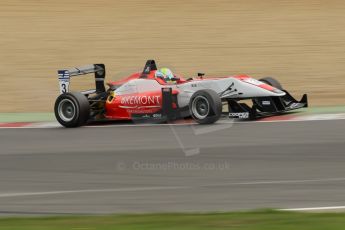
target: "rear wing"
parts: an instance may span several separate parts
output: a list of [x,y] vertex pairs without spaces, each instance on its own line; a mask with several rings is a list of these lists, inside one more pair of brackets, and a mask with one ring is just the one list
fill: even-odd
[[93,73],[95,73],[95,83],[96,89],[94,90],[88,91],[84,93],[94,93],[94,92],[98,93],[105,92],[104,80],[105,78],[105,65],[103,64],[90,64],[92,65],[88,65],[80,67],[76,67],[66,70],[58,70],[58,76],[59,82],[60,94],[67,93],[69,92],[69,88],[70,82],[71,77],[88,74]]

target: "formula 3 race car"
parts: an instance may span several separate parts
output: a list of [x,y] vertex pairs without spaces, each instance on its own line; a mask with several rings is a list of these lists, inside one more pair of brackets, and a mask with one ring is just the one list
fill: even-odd
[[[257,80],[245,75],[221,77],[209,77],[205,78],[203,73],[198,73],[198,77],[186,79],[174,74],[174,84],[168,83],[161,79],[156,77],[157,66],[154,60],[148,60],[142,72],[135,73],[121,80],[107,83],[108,87],[106,90],[104,83],[105,77],[105,64],[94,64],[72,69],[58,71],[60,90],[60,95],[56,100],[54,109],[56,118],[60,124],[66,127],[76,127],[84,125],[91,121],[110,120],[121,120],[159,122],[165,122],[183,118],[192,117],[198,124],[210,124],[216,122],[225,113],[229,118],[250,119],[255,119],[265,116],[271,116],[308,106],[307,95],[303,95],[302,99],[298,101],[291,96],[276,79],[268,77]],[[95,73],[95,89],[79,92],[69,92],[70,81],[73,76]],[[250,104],[242,102],[250,100]]]

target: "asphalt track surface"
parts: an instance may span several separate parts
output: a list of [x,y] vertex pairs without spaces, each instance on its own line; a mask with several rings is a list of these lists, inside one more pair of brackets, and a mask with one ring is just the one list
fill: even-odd
[[329,120],[324,121],[275,122],[271,123],[232,123],[209,126],[188,125],[174,126],[165,125],[140,127],[132,126],[87,127],[75,129],[54,128],[36,129],[0,129],[0,214],[5,215],[48,214],[92,214],[193,211],[228,211],[261,208],[301,208],[345,205],[345,120]]

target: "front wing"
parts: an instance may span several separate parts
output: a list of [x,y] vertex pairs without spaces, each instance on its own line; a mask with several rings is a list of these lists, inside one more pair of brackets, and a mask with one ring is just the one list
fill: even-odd
[[239,102],[238,100],[231,99],[227,100],[228,104],[229,111],[228,118],[251,119],[251,120],[264,117],[277,115],[282,114],[289,111],[298,109],[308,107],[308,101],[307,94],[304,94],[300,101],[297,101],[288,91],[282,90],[287,94],[279,97],[268,97],[252,98],[252,106],[247,105],[249,104]]

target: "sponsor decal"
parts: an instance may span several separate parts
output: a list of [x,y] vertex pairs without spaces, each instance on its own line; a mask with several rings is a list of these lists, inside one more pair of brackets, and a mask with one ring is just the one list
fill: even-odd
[[229,117],[232,118],[248,119],[249,117],[249,112],[237,112],[235,113],[229,113]]
[[270,105],[271,104],[270,101],[262,101],[262,105]]
[[257,86],[264,84],[265,84],[265,83],[252,78],[246,78],[248,79],[244,79],[243,81]]
[[119,107],[127,110],[128,111],[126,112],[139,114],[152,113],[158,111],[156,110],[161,108],[161,105],[160,100],[161,96],[157,95],[134,95],[132,96],[124,96],[120,98],[120,102]]
[[134,114],[142,114],[153,113],[156,111],[152,109],[140,108],[129,108],[128,107],[127,112]]
[[277,89],[273,89],[273,92],[280,94],[285,92],[284,91]]
[[156,113],[158,114],[153,114],[152,117],[155,118],[162,118],[162,114],[160,114]]
[[157,113],[151,114],[143,113],[139,112],[139,114],[135,114],[134,117],[142,118],[147,119],[161,119],[163,117],[162,114]]
[[[244,79],[243,81],[250,84],[257,86],[261,88],[269,91],[273,91],[274,93],[275,88],[270,85],[269,85],[264,82],[262,82],[258,80],[251,78],[246,78],[248,79]],[[280,92],[275,92],[278,93],[282,93]]]
[[301,103],[291,103],[293,104],[289,105],[290,109],[297,108],[295,107],[300,107],[301,105]]
[[148,96],[145,95],[141,96],[125,96],[121,98],[121,104],[126,106],[131,105],[148,105],[146,106],[154,105],[158,105],[160,104],[159,100],[160,96],[156,95],[152,96]]
[[69,79],[70,78],[69,71],[67,70],[58,70],[58,76],[60,80],[65,79]]

